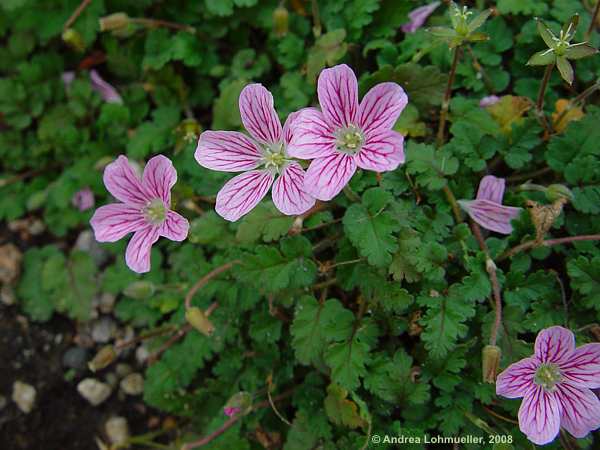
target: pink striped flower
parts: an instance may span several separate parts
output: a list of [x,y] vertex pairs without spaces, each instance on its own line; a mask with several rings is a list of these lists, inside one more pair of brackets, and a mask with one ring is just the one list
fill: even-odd
[[469,215],[473,220],[486,229],[503,234],[511,234],[513,229],[511,223],[512,220],[518,217],[522,209],[517,207],[502,206],[502,201],[505,188],[505,180],[489,175],[482,178],[478,190],[476,200],[459,200],[458,203]]
[[354,72],[346,65],[339,65],[332,68],[323,70],[318,79],[318,96],[321,109],[307,108],[300,111],[294,123],[291,140],[288,150],[289,154],[297,158],[313,160],[306,174],[304,187],[308,193],[321,200],[329,200],[336,196],[350,180],[357,168],[379,172],[394,170],[404,161],[403,136],[391,129],[407,102],[407,96],[398,84],[391,82],[380,83],[372,88],[359,103],[358,98],[358,84]]
[[90,222],[95,234],[96,240],[100,242],[114,242],[133,232],[134,234],[127,247],[125,258],[130,269],[139,273],[149,272],[150,268],[150,254],[152,245],[162,236],[174,241],[182,241],[187,237],[189,226],[187,219],[170,209],[171,199],[170,191],[177,179],[177,173],[169,159],[161,155],[156,156],[149,160],[140,179],[126,157],[122,155],[106,167],[104,174],[104,183],[107,189],[120,203],[108,204],[97,209]]
[[99,93],[103,100],[108,103],[121,103],[123,102],[121,97],[115,88],[110,84],[104,80],[96,70],[92,69],[89,73],[92,87],[93,90]]
[[95,203],[95,199],[93,193],[89,187],[85,187],[74,194],[72,198],[72,204],[82,212],[87,210],[93,207]]
[[542,330],[537,336],[533,355],[509,366],[506,370],[499,374],[496,381],[496,394],[509,398],[523,398],[518,415],[520,429],[535,444],[542,445],[550,442],[557,436],[560,426],[577,438],[582,438],[592,431],[600,427],[600,401],[591,389],[600,388],[600,343],[586,344],[576,349],[574,335],[570,330],[557,326]]
[[436,1],[431,3],[417,8],[411,11],[408,15],[410,21],[402,26],[402,31],[406,33],[412,33],[423,26],[423,25],[432,13],[437,9],[440,4],[440,1]]
[[228,181],[218,193],[216,201],[216,212],[228,221],[235,221],[253,209],[264,197],[273,185],[272,196],[275,206],[285,215],[296,215],[305,212],[314,205],[315,199],[306,193],[303,187],[304,171],[298,162],[292,160],[287,149],[289,144],[292,125],[296,117],[296,113],[290,114],[283,127],[274,108],[273,96],[262,84],[252,84],[245,87],[240,94],[239,105],[242,121],[251,138],[242,133],[233,131],[207,131],[201,134],[194,157],[200,165],[211,170],[227,172],[244,172]]

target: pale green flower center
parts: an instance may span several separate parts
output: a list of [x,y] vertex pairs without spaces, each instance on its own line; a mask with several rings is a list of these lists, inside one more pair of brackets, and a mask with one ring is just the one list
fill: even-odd
[[558,366],[558,365],[551,363],[547,363],[539,366],[535,373],[534,378],[534,383],[542,387],[548,392],[552,392],[556,390],[556,386],[562,379],[562,375]]
[[155,225],[159,225],[163,223],[166,219],[167,214],[168,210],[161,199],[155,199],[148,202],[146,206],[143,209],[143,213],[146,219],[150,222]]
[[345,153],[353,155],[359,152],[364,142],[364,137],[359,128],[353,125],[349,125],[348,127],[340,128],[336,133],[336,147],[339,152]]
[[284,149],[284,144],[280,143],[276,143],[278,144],[273,144],[267,147],[263,148],[263,163],[265,168],[273,171],[280,174],[285,165],[289,160],[286,155]]

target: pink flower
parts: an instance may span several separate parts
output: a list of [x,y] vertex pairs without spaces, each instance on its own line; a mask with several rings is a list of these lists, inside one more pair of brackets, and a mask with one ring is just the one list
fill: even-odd
[[77,207],[80,211],[84,211],[93,207],[95,203],[94,195],[90,188],[87,187],[80,190],[73,195],[72,202],[73,206]]
[[479,105],[482,109],[483,108],[494,105],[495,104],[499,101],[500,101],[500,97],[499,97],[495,95],[491,95],[489,96],[483,97],[480,101]]
[[61,77],[65,89],[68,89],[75,78],[75,72],[73,71],[67,71],[63,73]]
[[508,234],[512,233],[512,228],[511,221],[520,215],[522,208],[503,206],[502,202],[505,186],[505,180],[488,175],[481,180],[475,200],[459,200],[458,203],[469,215],[473,220],[486,229],[503,234]]
[[314,205],[315,199],[306,193],[303,188],[304,172],[300,164],[289,157],[288,147],[292,125],[296,117],[296,113],[290,115],[282,128],[281,123],[274,108],[272,94],[260,84],[252,84],[245,87],[240,94],[239,104],[242,121],[253,139],[240,132],[230,131],[207,131],[201,134],[194,157],[200,165],[209,169],[226,172],[244,172],[228,181],[218,193],[216,201],[216,212],[228,221],[236,221],[255,207],[273,186],[272,197],[275,205],[283,214],[296,215],[305,212]]
[[575,338],[571,331],[562,327],[555,326],[541,331],[536,338],[534,355],[511,365],[496,378],[496,394],[509,398],[523,397],[518,416],[520,430],[535,444],[542,445],[550,442],[557,436],[560,426],[577,438],[582,438],[591,431],[600,427],[600,401],[591,389],[600,388],[600,343],[587,344],[575,349]]
[[398,84],[391,82],[380,83],[372,88],[359,104],[357,79],[353,71],[346,65],[339,65],[332,68],[323,70],[318,78],[318,97],[322,111],[315,108],[307,108],[299,112],[294,124],[291,141],[287,152],[297,158],[313,160],[306,174],[304,185],[307,192],[320,200],[329,200],[336,196],[350,180],[358,167],[378,172],[394,170],[404,161],[403,136],[391,129],[407,102],[407,96]]
[[427,5],[422,6],[411,11],[408,16],[410,21],[401,27],[402,31],[406,33],[412,33],[421,28],[428,18],[437,8],[441,2],[437,1],[431,3]]
[[223,410],[225,415],[226,415],[229,417],[231,417],[239,413],[242,410],[238,407],[229,407],[225,406]]
[[92,86],[92,89],[100,94],[104,101],[108,103],[122,103],[122,99],[121,97],[114,87],[102,79],[98,72],[92,68],[89,73]]
[[170,209],[170,192],[177,179],[177,173],[169,159],[161,155],[156,156],[149,160],[140,179],[126,157],[122,155],[106,167],[104,174],[104,183],[107,189],[120,202],[99,207],[90,221],[98,242],[114,242],[133,232],[134,234],[127,247],[125,258],[130,269],[141,274],[150,270],[150,253],[152,245],[162,236],[174,241],[182,241],[187,237],[189,225],[186,219]]

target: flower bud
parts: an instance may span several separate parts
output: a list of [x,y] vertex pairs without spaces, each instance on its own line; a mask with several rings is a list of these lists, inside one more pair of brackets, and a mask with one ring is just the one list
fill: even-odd
[[288,31],[289,27],[289,14],[286,8],[281,5],[274,10],[273,15],[273,29],[276,36],[281,37],[286,35]]
[[93,372],[95,372],[104,368],[111,364],[117,357],[116,351],[112,345],[109,345],[102,347],[94,357],[88,364],[89,369]]
[[498,370],[501,354],[501,350],[498,346],[494,345],[486,345],[482,351],[482,373],[483,381],[489,383],[494,383],[495,381]]
[[155,286],[152,282],[144,281],[137,281],[128,285],[123,292],[127,296],[134,299],[139,300],[143,300],[151,297],[155,292]]
[[62,34],[62,40],[70,47],[74,50],[78,52],[83,52],[85,49],[85,44],[81,35],[79,32],[71,28],[67,28]]
[[252,395],[244,390],[233,395],[227,402],[223,409],[224,414],[230,417],[240,414],[245,415],[251,411],[252,407]]
[[555,201],[561,199],[566,199],[571,200],[573,199],[573,195],[570,189],[565,186],[561,184],[552,184],[546,188],[545,192],[547,199],[551,201]]
[[199,308],[195,307],[187,308],[185,315],[187,322],[193,326],[198,331],[206,336],[210,337],[215,330],[214,326],[210,321],[204,312]]
[[129,18],[127,14],[123,12],[117,12],[119,13],[114,13],[99,19],[100,27],[100,31],[116,31],[125,29],[129,24]]

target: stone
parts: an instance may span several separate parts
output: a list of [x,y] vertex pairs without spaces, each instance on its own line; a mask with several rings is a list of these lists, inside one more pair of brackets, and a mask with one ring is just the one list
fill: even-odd
[[80,347],[70,347],[64,354],[62,360],[64,366],[70,368],[78,370],[82,370],[86,368],[89,355],[87,350]]
[[0,290],[0,301],[4,304],[8,306],[12,305],[16,303],[16,298],[14,289],[11,285],[7,284],[3,284]]
[[83,230],[79,235],[75,243],[75,249],[83,251],[89,253],[92,258],[97,266],[101,266],[105,262],[106,262],[110,255],[105,249],[101,247],[95,239],[92,230]]
[[5,284],[11,283],[17,279],[20,273],[20,269],[22,258],[22,253],[13,243],[9,243],[4,245],[0,246],[0,283]]
[[124,417],[116,416],[109,418],[105,425],[105,431],[108,438],[111,443],[115,446],[125,445],[129,438],[129,430],[127,421]]
[[96,379],[92,378],[86,378],[80,382],[77,386],[78,391],[88,402],[94,406],[97,406],[104,402],[110,395],[112,390],[108,384],[101,382]]
[[35,403],[36,395],[36,390],[33,386],[23,382],[19,381],[15,381],[13,385],[12,400],[16,403],[18,407],[22,412],[26,414],[30,413],[33,409]]
[[142,394],[144,389],[144,380],[141,374],[137,373],[131,373],[121,380],[120,385],[121,389],[127,394],[133,396]]
[[97,320],[93,323],[91,332],[91,336],[94,342],[101,343],[106,343],[110,341],[114,336],[117,330],[116,324],[110,317],[104,316]]
[[141,366],[145,363],[148,358],[150,354],[148,350],[144,345],[140,345],[136,350],[135,355],[137,361]]

